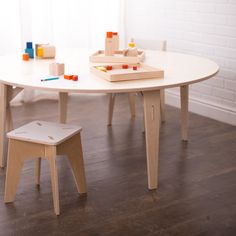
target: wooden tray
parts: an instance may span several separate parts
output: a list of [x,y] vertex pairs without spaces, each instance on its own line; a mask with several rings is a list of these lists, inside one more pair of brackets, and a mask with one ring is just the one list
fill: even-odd
[[145,55],[144,51],[138,51],[138,55],[137,57],[123,56],[123,51],[120,50],[115,52],[116,53],[112,56],[105,56],[103,50],[99,50],[90,56],[90,62],[99,62],[119,63],[138,63],[144,61]]
[[[164,72],[163,70],[152,67],[145,64],[140,63],[137,63],[133,64],[129,64],[129,68],[127,69],[122,69],[122,64],[112,65],[112,70],[108,70],[105,72],[97,68],[102,67],[106,68],[109,65],[102,65],[100,66],[98,65],[90,67],[90,71],[98,76],[107,80],[111,82],[124,81],[132,80],[149,79],[164,78]],[[133,70],[133,66],[137,66],[137,70]]]

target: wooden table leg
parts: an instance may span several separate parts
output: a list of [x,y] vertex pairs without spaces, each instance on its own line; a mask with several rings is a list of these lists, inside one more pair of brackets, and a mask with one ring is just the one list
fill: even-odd
[[64,92],[59,92],[59,108],[58,106],[59,110],[59,122],[62,123],[66,123],[67,115],[67,105],[68,97],[68,93]]
[[8,94],[8,88],[9,86],[4,84],[0,84],[0,167],[4,167],[5,163],[5,157],[7,148],[6,145],[6,126],[7,110],[8,104],[7,106]]
[[148,182],[148,187],[151,191],[151,189],[156,189],[158,184],[158,169],[159,147],[159,140],[160,118],[160,91],[145,91],[147,92],[143,92],[144,104],[144,111],[145,125],[146,147],[147,162]]
[[181,128],[182,140],[184,141],[188,141],[188,101],[189,87],[188,85],[184,85],[180,87],[181,101]]
[[135,100],[136,94],[134,93],[128,93],[129,103],[131,115],[131,118],[134,118],[135,116]]
[[113,114],[114,110],[114,106],[116,95],[115,93],[111,93],[110,95],[109,93],[109,105],[108,110],[109,108],[108,115],[108,126],[111,126],[112,124]]

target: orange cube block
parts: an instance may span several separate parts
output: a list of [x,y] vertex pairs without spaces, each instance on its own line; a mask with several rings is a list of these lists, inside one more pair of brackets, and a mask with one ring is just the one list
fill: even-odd
[[28,53],[24,53],[22,56],[22,58],[24,61],[28,61],[29,59],[29,54]]
[[73,75],[64,75],[64,79],[71,80],[73,79]]

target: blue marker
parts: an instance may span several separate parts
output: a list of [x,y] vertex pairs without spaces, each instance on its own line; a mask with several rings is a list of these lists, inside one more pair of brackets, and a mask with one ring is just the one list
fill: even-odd
[[60,78],[58,77],[53,77],[51,78],[41,79],[41,81],[45,81],[58,80]]

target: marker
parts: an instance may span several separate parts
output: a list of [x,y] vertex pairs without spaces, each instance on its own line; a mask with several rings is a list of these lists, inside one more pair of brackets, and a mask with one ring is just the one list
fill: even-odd
[[41,79],[41,81],[45,81],[58,80],[60,78],[58,77],[53,77],[51,78]]

